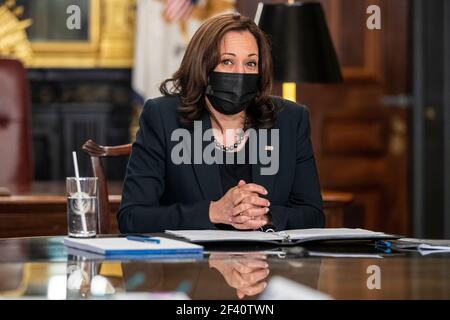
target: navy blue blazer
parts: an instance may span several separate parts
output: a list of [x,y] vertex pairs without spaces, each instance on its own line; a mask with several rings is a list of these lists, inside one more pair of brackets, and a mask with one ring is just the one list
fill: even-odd
[[[121,205],[117,216],[119,228],[122,233],[140,233],[161,232],[168,229],[218,229],[209,219],[209,202],[220,199],[227,190],[222,190],[218,164],[174,164],[171,160],[172,148],[180,141],[170,141],[173,130],[180,128],[177,111],[180,100],[178,96],[169,96],[147,100],[139,121],[140,125],[127,168],[123,188]],[[322,208],[322,201],[317,171],[310,138],[309,112],[306,107],[277,97],[272,97],[274,104],[278,110],[277,119],[273,128],[279,129],[279,167],[276,175],[262,175],[260,169],[265,166],[259,162],[252,165],[252,182],[262,185],[269,191],[267,197],[270,202],[270,212],[272,223],[277,230],[324,227],[325,220]],[[211,128],[210,116],[206,112],[201,120],[203,131]],[[202,142],[204,147],[210,142]]]

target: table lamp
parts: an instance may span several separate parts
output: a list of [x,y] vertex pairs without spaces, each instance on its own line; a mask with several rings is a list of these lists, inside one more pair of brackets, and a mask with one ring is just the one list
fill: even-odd
[[273,4],[259,3],[255,17],[255,21],[261,29],[268,37],[272,47],[272,57],[274,65],[274,80],[282,83],[282,92],[283,98],[296,102],[296,82],[323,83],[337,83],[342,82],[342,76],[336,53],[333,46],[321,4],[316,2],[302,3],[290,1],[286,3]]

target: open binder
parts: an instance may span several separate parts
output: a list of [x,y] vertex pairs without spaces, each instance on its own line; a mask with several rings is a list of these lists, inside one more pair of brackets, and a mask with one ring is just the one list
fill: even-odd
[[293,245],[315,241],[361,240],[381,240],[396,239],[401,237],[394,235],[362,229],[336,228],[317,228],[315,229],[302,229],[288,230],[277,232],[249,231],[208,230],[166,230],[167,234],[183,238],[195,243],[222,242],[254,242],[269,243],[279,245]]

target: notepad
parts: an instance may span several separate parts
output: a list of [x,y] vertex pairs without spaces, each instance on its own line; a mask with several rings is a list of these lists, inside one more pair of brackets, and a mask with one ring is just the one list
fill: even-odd
[[296,244],[314,241],[333,240],[364,240],[395,239],[400,237],[394,235],[362,229],[338,228],[316,228],[312,229],[299,229],[276,232],[248,231],[209,230],[166,230],[166,233],[179,237],[184,238],[192,242],[225,242],[229,241],[256,242],[262,242],[280,244]]
[[65,237],[64,240],[64,245],[70,248],[81,250],[102,255],[106,257],[116,257],[133,256],[137,257],[142,256],[153,256],[158,255],[162,256],[175,255],[203,255],[203,247],[199,245],[177,240],[160,237],[153,238],[161,241],[158,243],[131,241],[124,237],[110,238],[101,238],[81,239]]

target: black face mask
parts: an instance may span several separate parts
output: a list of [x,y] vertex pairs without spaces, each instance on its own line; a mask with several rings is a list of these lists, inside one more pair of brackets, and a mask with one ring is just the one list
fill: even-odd
[[255,98],[258,92],[258,84],[259,74],[212,72],[209,77],[209,82],[206,90],[206,94],[212,106],[219,112],[226,115],[234,115],[246,109]]

